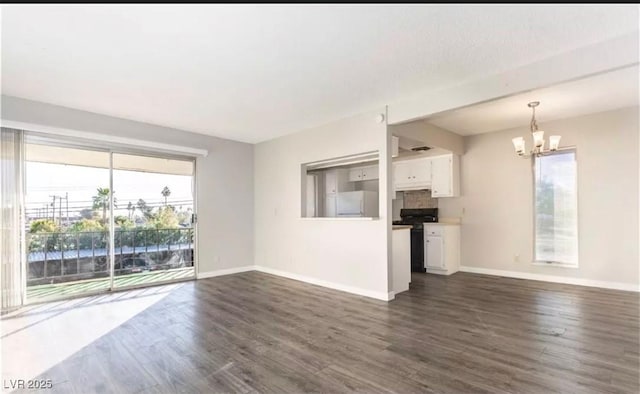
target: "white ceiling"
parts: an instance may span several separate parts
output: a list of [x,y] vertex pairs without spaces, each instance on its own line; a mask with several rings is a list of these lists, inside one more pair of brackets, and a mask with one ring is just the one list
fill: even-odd
[[639,71],[638,65],[549,87],[459,109],[444,112],[427,118],[427,122],[461,135],[465,136],[529,125],[532,113],[527,103],[539,100],[540,104],[536,109],[536,119],[539,124],[552,120],[577,116],[614,109],[639,105]]
[[[2,10],[2,90],[4,94],[248,142],[257,142],[376,108],[406,97],[504,71],[586,45],[638,30],[638,6],[472,5],[313,5],[243,6],[185,5],[128,6],[124,5],[68,6],[4,6]],[[550,106],[543,103],[541,114]]]

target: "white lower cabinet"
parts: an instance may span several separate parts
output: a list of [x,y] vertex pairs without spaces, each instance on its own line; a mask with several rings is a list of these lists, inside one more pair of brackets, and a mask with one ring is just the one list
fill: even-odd
[[456,224],[424,224],[424,240],[425,244],[424,251],[424,256],[425,266],[427,273],[449,275],[458,271],[460,263],[460,226]]
[[443,254],[443,240],[441,236],[425,236],[426,243],[425,248],[426,257],[425,255],[426,268],[445,269]]

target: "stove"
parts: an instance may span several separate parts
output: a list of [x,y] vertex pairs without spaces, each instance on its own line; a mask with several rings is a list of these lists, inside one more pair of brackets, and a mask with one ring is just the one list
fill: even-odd
[[426,272],[424,265],[424,223],[433,223],[438,222],[438,208],[424,208],[422,209],[402,209],[400,214],[401,220],[397,221],[393,221],[393,224],[404,225],[411,225],[411,268],[412,272]]
[[400,215],[401,219],[400,221],[393,221],[393,224],[407,225],[411,225],[415,228],[423,228],[423,223],[438,222],[438,208],[420,208],[416,209],[401,209]]

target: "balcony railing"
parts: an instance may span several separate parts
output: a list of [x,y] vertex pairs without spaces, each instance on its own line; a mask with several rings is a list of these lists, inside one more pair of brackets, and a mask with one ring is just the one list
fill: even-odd
[[[63,282],[108,276],[110,271],[109,260],[109,231],[93,231],[85,232],[27,233],[28,285]],[[114,275],[121,275],[148,270],[154,270],[193,266],[193,228],[180,228],[178,229],[144,229],[116,230],[114,240]]]

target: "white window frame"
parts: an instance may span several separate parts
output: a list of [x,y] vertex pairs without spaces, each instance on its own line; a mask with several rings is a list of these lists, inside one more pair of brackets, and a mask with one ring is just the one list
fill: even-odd
[[[540,157],[533,156],[531,161],[532,177],[532,189],[533,201],[532,205],[533,217],[533,243],[532,245],[533,265],[552,266],[570,268],[579,268],[579,207],[578,202],[579,198],[578,181],[578,154],[575,146],[561,148],[553,152],[549,152],[539,156]],[[536,160],[543,157],[561,154],[565,154],[567,153],[573,153],[575,162],[575,187],[576,225],[576,252],[577,254],[575,262],[552,261],[539,259],[537,255],[537,214],[536,207],[537,199]]]

